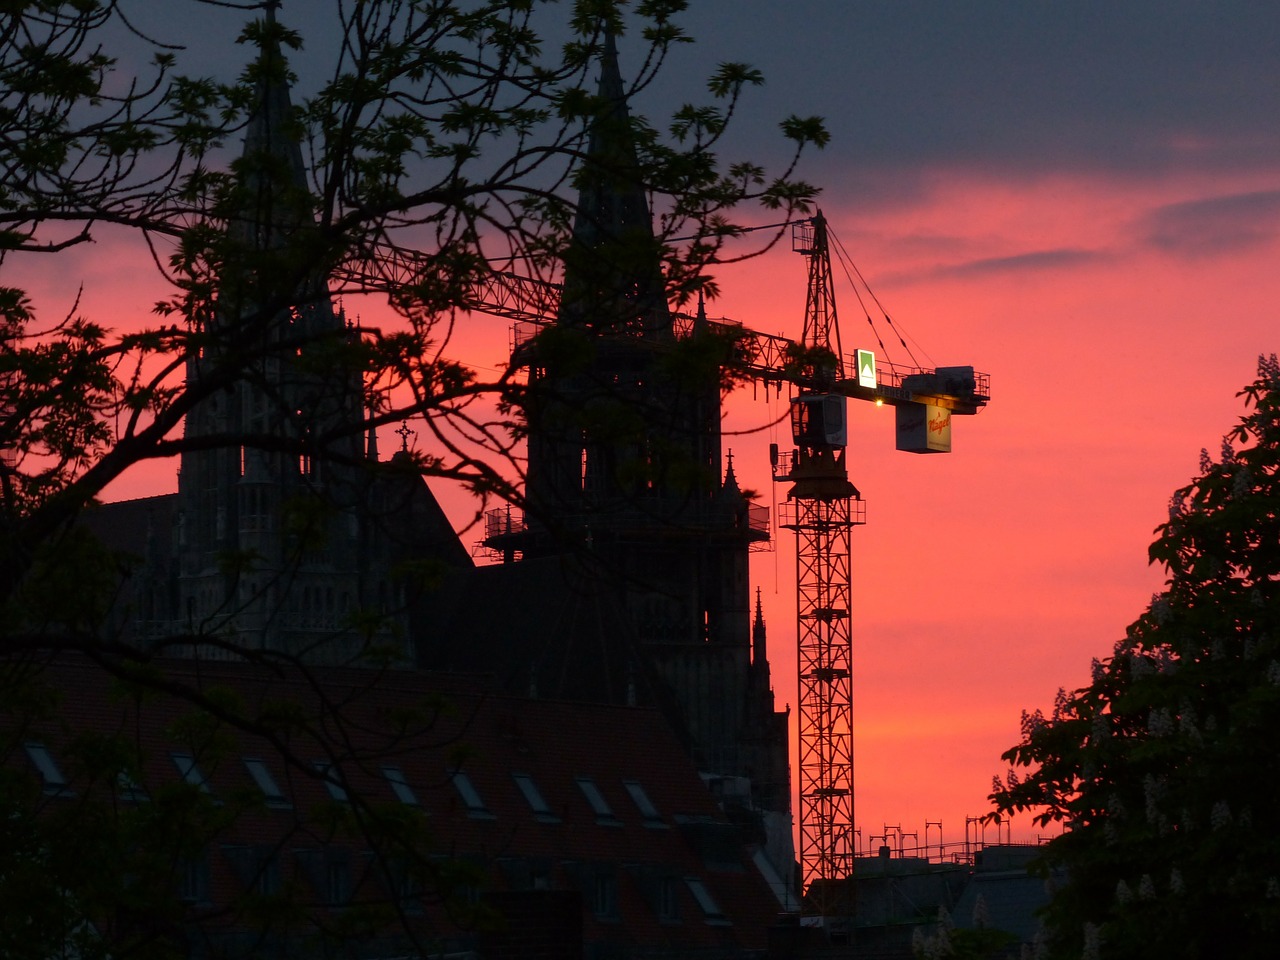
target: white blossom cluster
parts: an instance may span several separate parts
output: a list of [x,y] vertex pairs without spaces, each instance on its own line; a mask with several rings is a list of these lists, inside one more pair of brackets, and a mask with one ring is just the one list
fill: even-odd
[[1155,827],[1159,834],[1164,835],[1171,829],[1171,824],[1160,806],[1167,793],[1167,785],[1152,775],[1148,774],[1144,779],[1144,793],[1145,815],[1148,822]]
[[1149,609],[1153,619],[1157,625],[1162,626],[1166,625],[1172,620],[1172,611],[1167,597],[1162,594],[1153,594]]
[[1066,715],[1069,702],[1069,698],[1065,688],[1059,687],[1055,695],[1052,718],[1056,722],[1062,720]]
[[1197,726],[1194,710],[1188,702],[1184,701],[1180,707],[1178,719],[1178,728],[1180,733],[1188,738],[1197,745],[1202,743],[1203,739]]
[[1048,937],[1042,921],[1038,926],[1031,943],[1022,943],[1020,950],[1020,960],[1045,960],[1048,956]]
[[1166,708],[1161,707],[1153,710],[1149,713],[1147,728],[1152,737],[1164,737],[1173,735],[1178,727],[1170,711]]
[[1210,813],[1210,823],[1214,830],[1224,829],[1230,826],[1232,822],[1232,817],[1228,803],[1224,800],[1219,800],[1213,806]]
[[1101,940],[1101,935],[1099,927],[1091,922],[1084,922],[1083,927],[1083,943],[1082,960],[1100,960]]
[[1144,652],[1134,651],[1130,653],[1130,665],[1132,674],[1134,678],[1140,678],[1154,674],[1156,670],[1149,657]]
[[954,948],[951,941],[951,934],[955,928],[953,920],[944,907],[940,907],[937,919],[937,928],[935,934],[926,934],[923,927],[917,925],[913,930],[911,943],[913,955],[920,960],[940,960],[954,954]]
[[1268,356],[1260,354],[1258,358],[1258,375],[1259,379],[1270,381],[1274,383],[1280,381],[1280,361],[1277,360],[1277,355],[1273,353]]
[[1145,901],[1154,901],[1156,898],[1155,884],[1150,874],[1143,874],[1140,879],[1138,891],[1138,899]]
[[[1025,709],[1021,712],[1020,729],[1024,744],[1029,742],[1034,734],[1040,731],[1047,724],[1042,712],[1038,707],[1034,712],[1028,713]],[[1055,720],[1059,719],[1055,708]]]
[[979,893],[975,899],[972,915],[972,921],[975,927],[981,929],[986,927],[990,922],[989,909],[984,895]]
[[1099,713],[1094,716],[1091,726],[1090,739],[1092,743],[1099,744],[1107,740],[1110,735],[1110,730],[1106,715]]
[[1114,793],[1108,796],[1107,804],[1107,808],[1111,816],[1122,820],[1127,814],[1127,809],[1121,797]]
[[1236,499],[1241,499],[1247,495],[1252,491],[1253,481],[1252,475],[1247,465],[1240,463],[1233,477],[1232,484],[1232,496]]

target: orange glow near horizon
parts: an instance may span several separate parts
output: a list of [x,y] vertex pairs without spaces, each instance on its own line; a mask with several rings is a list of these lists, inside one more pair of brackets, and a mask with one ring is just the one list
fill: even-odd
[[[941,821],[947,842],[964,840],[965,817],[986,813],[992,775],[1005,775],[999,755],[1017,740],[1020,710],[1048,706],[1057,688],[1083,685],[1092,657],[1107,656],[1163,579],[1145,560],[1171,491],[1193,478],[1201,446],[1213,451],[1242,411],[1234,393],[1253,377],[1257,355],[1277,350],[1270,314],[1280,295],[1274,238],[1219,220],[1182,224],[1180,203],[1277,187],[1265,179],[1116,182],[1061,178],[1016,184],[940,178],[909,208],[855,210],[828,202],[823,212],[881,299],[924,365],[970,364],[992,376],[992,405],[979,416],[955,418],[953,454],[918,457],[893,450],[893,413],[865,404],[851,409],[849,469],[867,502],[868,524],[854,531],[855,817],[865,842],[889,824],[924,834],[925,823]],[[46,320],[75,300],[65,278],[86,284],[81,312],[112,325],[138,326],[164,290],[148,262],[105,243],[71,256],[41,261],[26,276]],[[724,295],[708,308],[763,332],[799,336],[804,303],[804,263],[785,240],[770,254],[717,274]],[[733,452],[737,479],[772,507],[786,494],[770,482],[767,444],[788,445],[785,399],[747,386],[728,399],[724,448]],[[780,531],[773,551],[752,556],[753,584],[762,588],[778,708],[796,702],[794,556],[790,532]],[[448,353],[479,368],[497,367],[508,348],[506,322],[478,317],[455,336]],[[109,491],[114,500],[175,490],[174,463],[144,464]],[[843,346],[878,348],[857,305],[837,280]],[[475,504],[460,490],[436,490],[456,525],[471,521]],[[890,330],[879,327],[892,362],[910,362]],[[1013,826],[1015,839],[1036,834],[1028,816]]]

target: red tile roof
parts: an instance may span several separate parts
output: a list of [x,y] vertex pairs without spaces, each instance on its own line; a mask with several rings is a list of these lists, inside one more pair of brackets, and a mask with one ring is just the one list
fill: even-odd
[[[581,891],[583,941],[649,949],[763,949],[778,906],[750,859],[751,851],[726,821],[675,737],[655,710],[487,695],[465,679],[407,671],[333,669],[287,670],[256,664],[166,662],[149,670],[149,685],[167,692],[134,695],[88,660],[62,657],[47,665],[43,678],[62,694],[58,717],[14,736],[14,716],[0,716],[10,744],[32,739],[46,743],[76,791],[85,778],[67,745],[78,732],[119,733],[136,746],[142,758],[137,780],[147,794],[183,782],[173,752],[192,754],[213,798],[231,808],[260,794],[243,758],[262,759],[283,795],[276,803],[258,803],[228,824],[210,858],[210,901],[219,906],[251,880],[258,848],[286,853],[280,869],[321,886],[327,849],[350,859],[355,896],[390,885],[385,875],[375,883],[366,850],[334,826],[336,809],[362,817],[403,814],[408,810],[382,768],[394,765],[419,804],[436,853],[475,863],[484,874],[483,889],[518,915],[538,885]],[[465,773],[486,807],[483,814],[470,809],[449,778],[455,767]],[[548,808],[536,813],[514,779],[516,773],[531,777]],[[613,819],[599,816],[577,781],[589,777],[612,811]],[[723,915],[708,917],[685,878],[700,880]],[[624,784],[638,782],[662,819],[646,818]],[[350,805],[335,800],[324,782],[327,770],[351,796]],[[9,764],[22,763],[36,776],[30,762],[11,754]],[[81,802],[78,798],[50,798],[51,805]]]

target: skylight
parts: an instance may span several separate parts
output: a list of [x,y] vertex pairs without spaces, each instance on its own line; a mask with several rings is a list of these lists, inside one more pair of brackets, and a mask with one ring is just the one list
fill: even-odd
[[171,753],[171,758],[185,781],[192,786],[199,788],[202,792],[209,793],[210,789],[206,778],[192,755],[181,753]]
[[467,808],[471,817],[475,818],[492,818],[493,815],[485,803],[467,774],[461,771],[452,771],[451,780]]
[[542,822],[559,822],[559,818],[553,812],[530,775],[522,774],[513,774],[513,778],[538,820]]
[[722,924],[728,921],[702,880],[696,877],[685,877],[685,883],[704,914],[708,922]]
[[577,777],[576,781],[581,790],[595,814],[599,823],[618,824],[619,822],[608,803],[603,796],[593,779],[588,777]]
[[122,770],[117,773],[117,786],[123,799],[139,802],[148,799],[146,792],[127,771]]
[[347,792],[339,780],[334,765],[326,761],[317,761],[313,763],[313,767],[322,777],[326,788],[332,798],[340,802],[347,802],[349,798]]
[[623,785],[640,813],[646,826],[653,827],[664,826],[661,815],[639,782],[632,780],[625,780]]
[[285,807],[292,805],[280,789],[265,762],[259,759],[243,758],[246,767],[257,786],[270,806]]
[[56,762],[48,750],[43,744],[36,742],[26,742],[24,746],[25,751],[44,781],[45,792],[51,794],[61,794],[66,792],[67,782]]
[[381,769],[396,796],[402,803],[412,806],[419,806],[419,802],[414,792],[407,782],[403,770],[397,766],[389,765],[384,765]]

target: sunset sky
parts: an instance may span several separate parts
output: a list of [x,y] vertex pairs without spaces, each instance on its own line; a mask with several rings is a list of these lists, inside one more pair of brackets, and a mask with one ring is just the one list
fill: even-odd
[[[1000,753],[1016,741],[1020,710],[1050,707],[1056,689],[1084,684],[1092,657],[1107,655],[1162,580],[1145,555],[1172,491],[1195,476],[1202,446],[1214,453],[1242,409],[1234,393],[1253,377],[1258,353],[1280,349],[1273,331],[1280,291],[1275,265],[1280,241],[1280,5],[1258,2],[860,2],[856,0],[694,0],[686,24],[699,43],[682,49],[636,107],[655,121],[679,99],[699,98],[701,81],[720,60],[745,60],[763,69],[769,84],[748,98],[725,154],[778,162],[777,121],[790,112],[826,116],[833,142],[804,160],[802,175],[825,188],[821,204],[834,232],[926,365],[970,364],[992,376],[990,409],[954,423],[954,454],[924,457],[894,452],[891,409],[854,408],[849,459],[852,478],[868,501],[868,525],[855,531],[856,818],[865,840],[890,823],[923,835],[925,821],[942,821],[946,840],[963,840],[965,816],[983,814]],[[785,245],[748,265],[720,273],[723,296],[708,309],[764,332],[800,336],[805,290],[804,261]],[[145,314],[153,297],[110,248],[32,267],[32,284],[52,288],[80,269],[87,304],[122,320]],[[764,593],[778,701],[794,704],[794,558],[787,530],[774,552],[756,555],[752,574]],[[785,408],[743,390],[731,398],[729,423],[738,479],[773,504],[766,445],[790,440],[762,426]],[[508,346],[505,322],[479,318],[458,344],[458,358],[482,368],[499,364]],[[837,281],[844,346],[874,346],[856,299]],[[174,489],[173,471],[167,468],[121,484],[121,497]],[[207,39],[197,56],[238,66],[247,51]],[[280,17],[310,39],[312,5],[286,1]],[[221,9],[213,16],[228,43],[245,14]],[[623,39],[621,71],[635,66],[639,48]],[[469,504],[441,491],[460,522]],[[175,17],[165,40],[191,40]],[[294,64],[305,79],[310,45]],[[1029,821],[1015,824],[1015,836],[1034,835]]]

